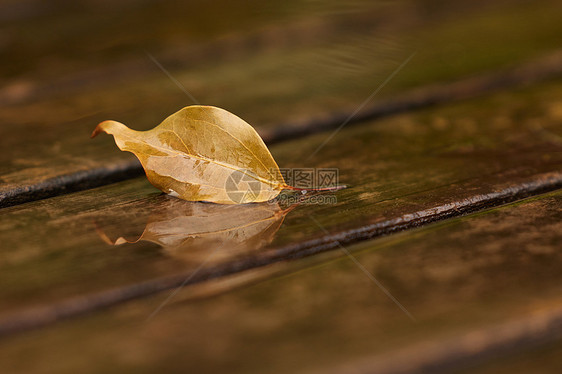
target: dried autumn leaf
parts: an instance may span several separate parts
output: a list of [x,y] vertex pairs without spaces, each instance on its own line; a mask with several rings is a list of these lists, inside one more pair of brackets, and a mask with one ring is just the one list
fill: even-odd
[[103,131],[114,136],[117,146],[122,150],[134,153],[140,161],[145,170],[148,180],[156,187],[165,192],[189,201],[206,201],[225,204],[232,204],[267,201],[276,197],[285,188],[295,189],[286,184],[276,163],[263,141],[253,127],[235,115],[225,110],[210,106],[188,106],[165,119],[160,125],[149,131],[135,131],[116,121],[105,121],[99,124],[93,132],[92,137]]

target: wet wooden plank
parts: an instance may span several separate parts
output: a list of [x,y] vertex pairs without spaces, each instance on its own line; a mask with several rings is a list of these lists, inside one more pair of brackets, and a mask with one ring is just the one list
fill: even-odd
[[[340,250],[299,261],[298,271],[224,293],[198,292],[197,286],[185,287],[151,318],[147,319],[169,295],[139,300],[95,314],[3,340],[0,357],[3,367],[20,372],[124,371],[132,369],[178,371],[188,368],[201,373],[222,371],[239,372],[262,372],[265,366],[269,372],[366,372],[389,373],[420,372],[449,372],[449,368],[477,361],[478,357],[499,359],[511,353],[513,345],[524,350],[559,337],[562,331],[560,266],[562,259],[558,246],[561,240],[562,193],[556,192],[514,204],[349,247],[348,252],[416,318],[414,323]],[[295,271],[294,264],[286,264],[286,271]],[[22,355],[33,356],[35,360],[21,360]],[[496,348],[486,353],[487,346]]]
[[[389,5],[366,2],[344,12],[333,9],[329,17],[318,18],[291,4],[288,14],[276,9],[271,10],[271,19],[253,18],[226,36],[226,30],[232,30],[219,22],[208,33],[194,40],[192,26],[170,30],[166,26],[156,27],[166,47],[148,48],[200,102],[225,107],[262,129],[267,139],[275,140],[339,125],[342,116],[351,113],[420,45],[419,53],[378,95],[400,94],[407,89],[514,65],[558,48],[559,22],[555,15],[559,13],[559,2],[546,0],[540,6],[517,3],[491,7],[459,5],[431,10],[433,17],[428,19],[426,9],[406,2]],[[0,135],[3,151],[0,161],[0,193],[5,205],[46,197],[129,178],[139,173],[138,165],[132,157],[114,150],[112,145],[89,141],[88,135],[97,122],[112,117],[139,129],[149,129],[168,115],[191,102],[153,63],[143,52],[137,52],[136,43],[142,44],[146,35],[134,27],[122,34],[123,40],[115,38],[114,26],[100,29],[95,43],[88,43],[88,27],[98,21],[107,22],[118,15],[104,13],[87,16],[71,41],[65,33],[54,33],[35,43],[17,43],[28,34],[35,35],[33,28],[49,25],[52,10],[48,5],[39,22],[18,22],[28,8],[22,5],[23,13],[7,24],[7,41],[3,48],[17,59],[26,59],[26,64],[18,65],[1,91]],[[369,116],[430,104],[451,98],[452,86],[420,98],[416,92],[397,101],[381,102],[363,114]],[[69,56],[55,48],[62,38],[68,43],[81,43],[76,56]],[[63,29],[71,28],[80,18],[70,9],[57,19]],[[168,23],[192,25],[180,11]],[[54,61],[43,61],[44,48],[53,49]],[[132,3],[133,20],[147,10]],[[463,19],[459,21],[457,7],[464,7]],[[486,39],[486,45],[474,41]],[[175,13],[166,7],[165,14]]]
[[[264,205],[272,214],[271,224],[258,230],[245,241],[235,244],[231,238],[215,237],[215,241],[192,241],[186,248],[163,240],[178,238],[177,232],[167,233],[156,244],[148,241],[117,247],[109,246],[99,237],[97,227],[114,240],[121,236],[134,239],[140,235],[148,221],[172,223],[174,219],[194,217],[225,217],[226,224],[243,226],[250,223],[243,220],[252,215],[243,207],[223,208],[201,203],[190,204],[160,195],[142,178],[87,191],[4,209],[0,222],[1,262],[0,283],[8,285],[1,290],[3,331],[8,333],[49,323],[64,318],[172,288],[184,282],[194,283],[338,248],[338,243],[347,244],[471,212],[558,188],[562,185],[559,106],[562,101],[561,83],[554,82],[517,92],[502,94],[444,108],[399,116],[366,126],[344,130],[313,157],[307,159],[326,138],[324,134],[273,146],[272,150],[281,167],[339,168],[339,181],[351,187],[334,195],[335,201],[311,204],[306,201],[292,210],[284,212],[274,205]],[[207,254],[215,248],[220,250],[209,261]],[[310,216],[314,216],[323,228],[311,221]],[[192,226],[186,225],[183,230],[189,234]],[[209,262],[200,270],[202,261]]]

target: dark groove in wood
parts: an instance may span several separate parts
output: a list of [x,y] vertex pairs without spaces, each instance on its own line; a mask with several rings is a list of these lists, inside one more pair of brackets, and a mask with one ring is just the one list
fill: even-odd
[[[381,101],[362,111],[348,121],[348,125],[358,125],[376,119],[428,107],[467,99],[518,86],[533,84],[562,75],[562,50],[545,57],[509,70],[491,73],[469,78],[452,83],[420,88],[403,94],[398,97]],[[118,167],[93,169],[46,180],[40,184],[26,185],[0,194],[0,208],[11,206],[101,186],[141,175],[143,171],[139,163],[133,162]],[[271,130],[267,129],[258,131],[268,145],[291,140],[312,134],[337,128],[346,121],[350,113],[336,113],[324,118],[307,120],[303,123],[280,123]]]
[[531,181],[486,194],[475,195],[462,200],[441,205],[411,213],[392,219],[326,235],[297,243],[267,250],[246,258],[207,269],[201,269],[196,275],[190,272],[152,279],[147,281],[83,296],[73,298],[51,305],[26,309],[15,314],[4,317],[0,322],[0,337],[6,336],[24,331],[41,327],[66,319],[120,304],[124,302],[148,296],[185,285],[194,284],[244,271],[269,265],[277,262],[295,260],[323,252],[338,249],[340,245],[347,245],[383,236],[396,232],[418,227],[446,219],[460,216],[479,211],[562,188],[562,172],[541,176]]
[[110,184],[137,177],[145,173],[137,160],[119,165],[111,165],[114,167],[102,168],[98,168],[72,173],[48,179],[40,183],[29,185],[23,185],[0,194],[0,208],[12,206],[74,192],[85,190]]

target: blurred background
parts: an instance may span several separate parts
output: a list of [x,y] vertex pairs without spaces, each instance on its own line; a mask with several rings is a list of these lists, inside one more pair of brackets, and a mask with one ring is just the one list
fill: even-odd
[[[356,107],[408,56],[417,51],[416,58],[379,93],[383,96],[411,87],[446,81],[480,72],[512,66],[560,46],[562,2],[553,0],[449,1],[301,1],[267,2],[189,1],[183,2],[151,1],[75,1],[3,0],[0,6],[1,102],[3,123],[32,121],[40,115],[45,125],[89,116],[94,122],[110,114],[137,127],[150,126],[192,100],[170,81],[152,60],[151,55],[200,102],[225,107],[258,126],[309,116],[312,111],[323,112]],[[22,113],[21,106],[33,103],[34,112]],[[39,101],[50,100],[48,108],[42,107]]]

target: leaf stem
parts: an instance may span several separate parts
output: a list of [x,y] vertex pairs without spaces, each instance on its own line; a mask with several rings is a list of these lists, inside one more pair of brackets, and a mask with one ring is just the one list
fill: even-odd
[[347,186],[345,185],[340,185],[327,187],[317,188],[301,188],[288,185],[285,185],[284,188],[285,189],[296,191],[314,192],[335,191],[336,191],[347,188]]

